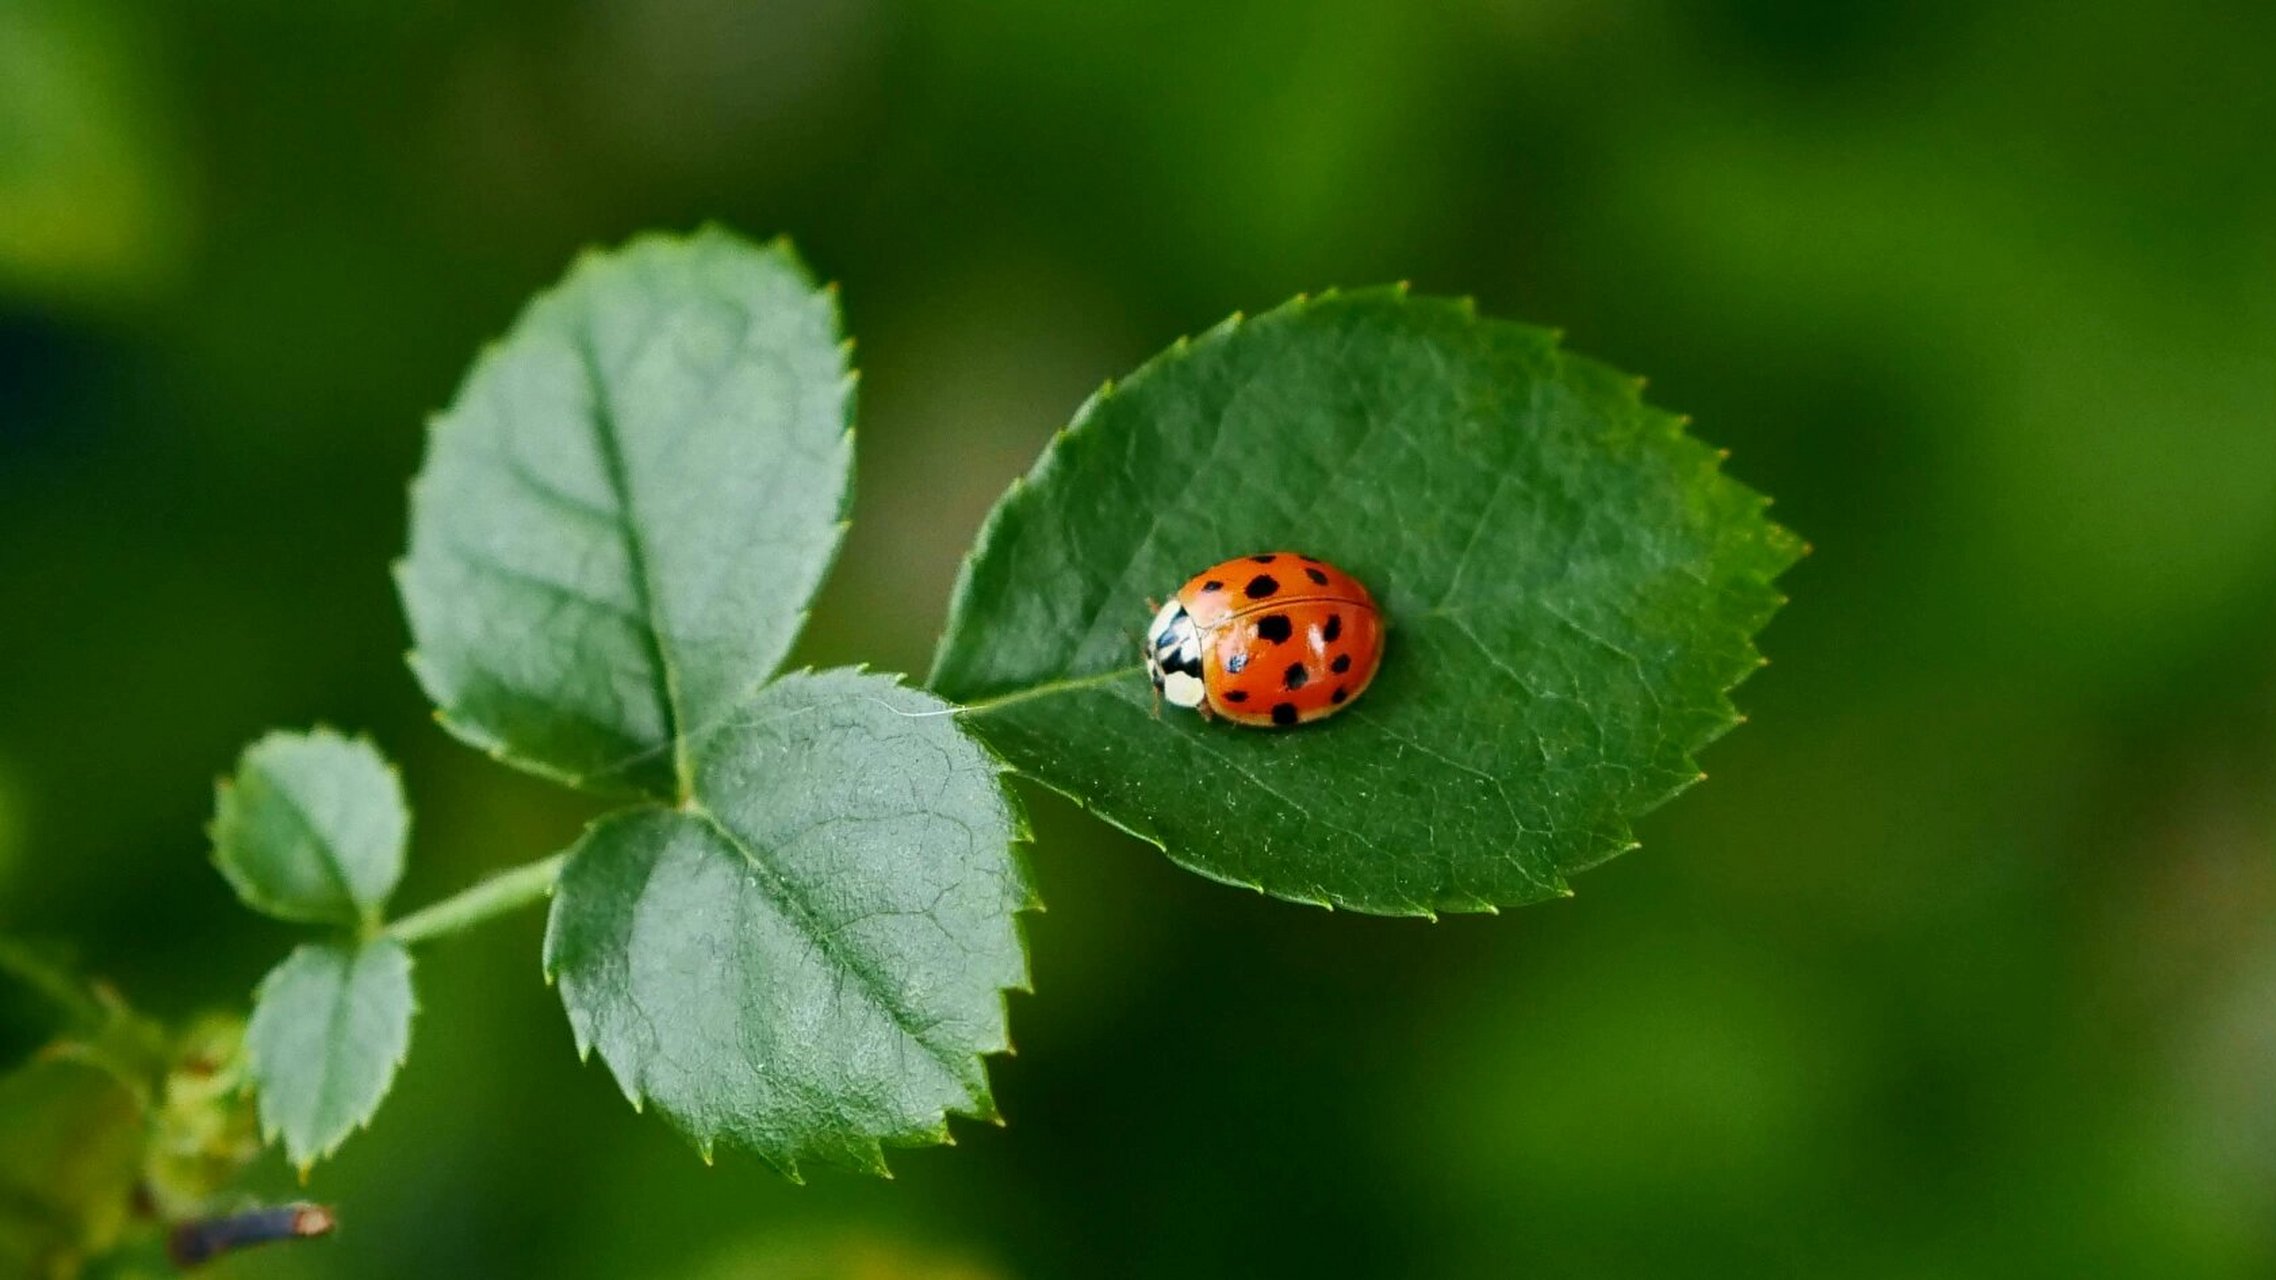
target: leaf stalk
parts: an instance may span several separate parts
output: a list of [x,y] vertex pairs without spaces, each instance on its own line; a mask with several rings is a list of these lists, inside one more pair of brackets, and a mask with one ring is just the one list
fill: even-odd
[[452,896],[395,921],[381,934],[407,946],[455,934],[478,924],[541,901],[551,896],[567,854],[560,853],[493,875]]

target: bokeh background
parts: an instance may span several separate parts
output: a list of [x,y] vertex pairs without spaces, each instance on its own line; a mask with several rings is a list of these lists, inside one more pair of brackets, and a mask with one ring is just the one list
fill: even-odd
[[242,1001],[295,934],[241,911],[203,859],[211,781],[258,731],[319,721],[370,731],[403,764],[418,816],[407,906],[565,844],[592,809],[458,747],[427,721],[389,580],[423,428],[473,354],[583,246],[716,218],[758,236],[787,231],[842,291],[864,374],[855,532],[799,656],[923,673],[957,561],[988,505],[1091,389],[1179,335],[1307,289],[1397,279],[1566,330],[1574,347],[1643,373],[1814,544],[1741,701],[1753,720],[1705,757],[1712,780],[1646,820],[1641,850],[1584,877],[1572,902],[1438,925],[1335,916],[1210,885],[1040,795],[1034,996],[1012,1001],[1019,1054],[994,1070],[1009,1126],[961,1125],[957,1148],[899,1154],[893,1183],[824,1174],[802,1189],[732,1155],[713,1168],[584,1065],[538,969],[534,912],[426,953],[413,1056],[376,1124],[308,1185],[344,1218],[335,1239],[232,1263],[234,1277],[1380,1275],[2271,1276],[2276,1257],[2276,8],[2253,0],[1818,3],[1814,0],[859,0],[440,3],[435,0],[0,0],[0,927],[68,943],[141,1005],[172,1018]]

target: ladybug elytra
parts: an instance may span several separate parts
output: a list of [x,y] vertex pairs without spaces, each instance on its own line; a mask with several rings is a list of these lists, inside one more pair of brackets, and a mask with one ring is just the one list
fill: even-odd
[[1150,626],[1145,645],[1146,669],[1156,691],[1168,703],[1249,726],[1285,727],[1325,718],[1346,706],[1366,689],[1380,662],[1383,632],[1379,611],[1367,590],[1352,576],[1313,557],[1277,551],[1228,560],[1192,578],[1161,607]]

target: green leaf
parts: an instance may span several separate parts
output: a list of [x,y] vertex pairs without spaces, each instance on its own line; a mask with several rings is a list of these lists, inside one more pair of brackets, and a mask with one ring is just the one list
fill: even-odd
[[412,666],[453,733],[524,769],[604,793],[672,798],[685,790],[689,771],[676,746],[728,716],[781,662],[840,543],[850,486],[852,381],[831,290],[817,289],[786,243],[759,249],[721,230],[681,238],[643,236],[616,253],[587,255],[558,287],[535,298],[504,341],[480,357],[450,409],[437,419],[412,500],[410,549],[397,577],[416,643]]
[[377,920],[402,873],[409,816],[398,775],[373,746],[320,728],[307,734],[270,733],[245,751],[234,777],[218,784],[212,834],[215,864],[249,907],[284,920],[351,925]]
[[143,1110],[133,1090],[102,1065],[67,1055],[38,1058],[0,1079],[0,1276],[76,1275],[80,1262],[111,1247],[127,1222],[144,1151]]
[[259,988],[245,1041],[257,1094],[261,1130],[267,1141],[282,1138],[288,1157],[303,1171],[333,1152],[350,1133],[369,1122],[407,1054],[414,1004],[409,953],[392,941],[381,939],[355,945],[314,944],[301,946],[270,972]]
[[1011,843],[1026,836],[992,759],[954,725],[950,707],[883,676],[835,671],[792,675],[766,688],[733,719],[691,745],[694,793],[681,807],[640,807],[600,820],[571,851],[553,905],[545,952],[583,1054],[597,1048],[636,1107],[650,1100],[710,1158],[716,1144],[747,1148],[792,1177],[810,1160],[884,1173],[881,1145],[946,1141],[945,1114],[994,1115],[981,1055],[1008,1049],[1002,989],[1026,986],[1025,960],[1013,913],[1037,904]]
[[[1568,894],[1567,875],[1633,847],[1629,821],[1699,778],[1692,753],[1736,722],[1725,693],[1760,663],[1750,640],[1780,602],[1770,580],[1797,555],[1798,543],[1762,516],[1765,499],[1719,474],[1717,454],[1683,434],[1681,420],[1642,404],[1639,381],[1559,349],[1551,332],[1476,317],[1468,304],[1381,289],[1298,302],[1178,345],[1091,401],[993,512],[961,578],[931,682],[970,709],[964,722],[1020,771],[1077,800],[1200,874],[1295,900],[1392,915],[1488,909]],[[1391,625],[1382,671],[1362,700],[1326,722],[1285,732],[1242,729],[1166,709],[1157,719],[1138,658],[1147,605],[1213,562],[1288,548],[1335,562],[1370,584]]]

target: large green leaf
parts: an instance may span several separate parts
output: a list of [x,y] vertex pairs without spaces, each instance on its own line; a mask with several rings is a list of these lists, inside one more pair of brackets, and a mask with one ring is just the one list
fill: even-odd
[[791,675],[765,689],[730,721],[690,744],[693,798],[675,807],[644,806],[603,819],[574,847],[557,889],[546,944],[547,971],[557,979],[581,1053],[597,1048],[634,1105],[652,1102],[709,1155],[718,1144],[748,1148],[794,1178],[807,1160],[883,1172],[881,1145],[945,1140],[945,1114],[993,1115],[982,1055],[1008,1048],[1002,990],[1027,982],[1014,913],[1036,902],[1010,843],[1025,836],[992,758],[958,730],[946,705],[882,676],[839,671]]
[[368,742],[348,739],[321,728],[306,734],[270,733],[245,751],[235,776],[218,784],[212,833],[215,864],[248,906],[284,920],[352,925],[376,920],[400,878],[410,818],[397,774]]
[[720,230],[685,237],[643,236],[616,253],[588,255],[557,288],[536,297],[504,341],[478,360],[451,408],[436,420],[425,466],[413,489],[410,551],[397,576],[416,642],[413,667],[454,733],[522,767],[604,793],[672,797],[686,790],[688,771],[675,746],[723,719],[780,663],[839,544],[850,483],[852,382],[831,291],[816,288],[786,243],[758,248]]
[[[959,584],[931,684],[971,708],[964,722],[1020,770],[1156,844],[1195,872],[1291,899],[1387,914],[1486,909],[1567,894],[1567,875],[1633,847],[1629,820],[1700,777],[1691,753],[1736,722],[1725,693],[1760,663],[1750,639],[1781,601],[1770,584],[1799,546],[1763,516],[1764,499],[1718,473],[1718,456],[1640,398],[1638,381],[1559,349],[1550,332],[1476,317],[1468,304],[1386,289],[1301,301],[1177,346],[1092,400],[992,514]],[[1207,565],[1237,555],[1293,547],[1354,571],[1375,591],[1391,626],[1382,673],[1363,699],[1341,715],[1302,730],[1256,731],[1152,709],[1137,655],[1147,604]]]
[[312,944],[298,948],[263,979],[244,1038],[264,1137],[281,1138],[290,1159],[304,1171],[372,1117],[407,1054],[414,1006],[409,953],[392,941],[379,939],[356,945]]

